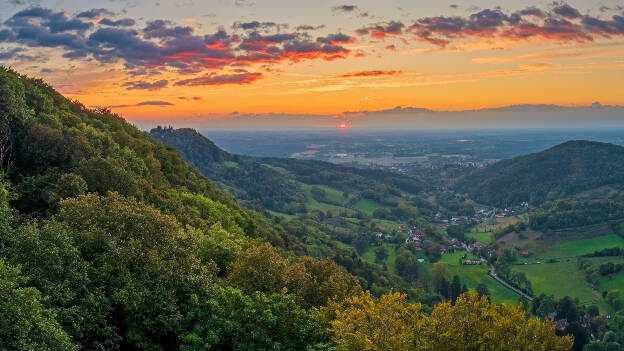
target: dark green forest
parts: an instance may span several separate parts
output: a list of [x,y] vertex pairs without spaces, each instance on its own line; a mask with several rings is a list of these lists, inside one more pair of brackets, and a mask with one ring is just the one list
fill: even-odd
[[462,177],[454,184],[454,188],[478,202],[501,207],[517,205],[524,201],[536,206],[602,186],[614,184],[620,184],[624,182],[624,147],[605,143],[585,141],[569,141],[542,152],[501,161],[487,167],[476,169]]

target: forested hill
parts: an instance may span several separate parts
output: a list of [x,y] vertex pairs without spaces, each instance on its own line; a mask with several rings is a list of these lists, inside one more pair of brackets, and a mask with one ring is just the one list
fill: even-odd
[[332,164],[327,162],[284,158],[261,158],[232,155],[220,149],[211,141],[193,129],[176,129],[159,127],[151,130],[150,135],[177,149],[186,160],[192,163],[209,179],[226,185],[238,198],[243,200],[253,208],[270,210],[287,213],[305,212],[306,195],[300,183],[328,185],[351,195],[357,199],[364,198],[381,202],[390,194],[397,196],[404,192],[415,194],[426,188],[425,183],[419,178],[375,170],[359,169]]
[[498,162],[489,166],[472,171],[457,182],[454,187],[458,192],[465,193],[475,200],[482,203],[501,206],[516,205],[523,201],[527,201],[533,205],[539,205],[550,200],[554,200],[606,185],[624,183],[624,147],[606,143],[586,141],[569,141],[541,152]]
[[266,209],[289,213],[295,213],[297,209],[297,205],[306,202],[306,195],[299,185],[295,184],[292,179],[277,170],[263,165],[252,158],[247,158],[229,154],[218,147],[210,140],[192,129],[176,129],[159,127],[151,130],[151,135],[179,151],[182,156],[197,167],[205,176],[214,181],[225,185],[239,199],[244,200],[249,207],[260,209]]

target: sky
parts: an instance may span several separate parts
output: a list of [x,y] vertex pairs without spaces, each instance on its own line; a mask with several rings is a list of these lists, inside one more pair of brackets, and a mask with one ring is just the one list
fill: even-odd
[[206,122],[226,116],[230,121],[239,116],[280,116],[279,121],[309,116],[351,117],[401,106],[446,111],[485,109],[521,104],[553,104],[567,106],[586,106],[598,101],[604,105],[624,105],[624,2],[611,0],[554,2],[517,0],[433,1],[395,0],[377,1],[221,0],[211,1],[189,0],[157,1],[125,0],[1,0],[0,5],[0,63],[26,74],[44,79],[69,98],[78,100],[89,107],[106,107],[133,122],[177,125],[180,121]]

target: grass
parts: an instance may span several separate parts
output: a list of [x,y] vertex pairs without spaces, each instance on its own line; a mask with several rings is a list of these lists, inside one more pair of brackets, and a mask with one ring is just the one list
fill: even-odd
[[620,272],[610,277],[601,277],[599,284],[602,291],[621,290],[619,291],[624,292],[624,272]]
[[547,257],[557,258],[564,257],[577,257],[607,248],[618,247],[624,248],[624,239],[616,235],[608,235],[589,239],[577,240],[556,245],[546,253]]
[[[619,290],[624,291],[624,271],[615,274],[610,277],[608,276],[600,277],[599,284],[599,290],[602,291]],[[612,262],[616,264],[620,264],[624,263],[624,257],[604,256],[606,257],[600,257],[584,258],[585,264],[588,268],[588,270],[597,270],[600,265],[608,262]]]
[[312,185],[302,183],[301,185],[303,189],[306,193],[308,199],[305,204],[307,209],[309,210],[332,211],[348,210],[348,209],[338,206],[324,202],[320,202],[316,200],[312,197],[311,192]]
[[[500,284],[488,274],[489,268],[487,264],[477,265],[461,265],[459,262],[460,258],[467,252],[463,251],[454,251],[456,252],[443,254],[440,261],[448,264],[449,276],[449,280],[455,275],[459,276],[462,283],[466,285],[469,289],[475,289],[478,284],[483,283],[486,285],[490,294],[492,301],[499,303],[504,303],[510,305],[516,305],[519,299],[519,295]],[[475,255],[468,253],[466,258],[473,259],[477,259]],[[431,263],[426,266],[432,267]]]
[[472,232],[465,234],[465,237],[473,239],[476,241],[481,242],[486,244],[490,244],[493,240],[492,239],[493,237],[492,232]]
[[[388,254],[388,256],[384,261],[379,264],[385,263],[389,271],[397,275],[395,262],[396,260],[396,252],[397,244],[383,243],[382,246],[385,247]],[[362,259],[370,263],[376,263],[375,250],[378,247],[373,245],[366,250],[362,256]]]
[[566,296],[578,297],[582,304],[586,304],[597,303],[598,299],[589,283],[584,278],[582,274],[578,269],[576,258],[567,258],[555,263],[530,264],[513,266],[511,270],[524,273],[531,282],[536,295],[543,293],[547,295],[554,295],[556,299]]
[[374,211],[382,206],[379,205],[379,204],[371,200],[367,199],[362,199],[355,203],[354,208],[371,216],[372,216]]
[[233,161],[224,161],[223,164],[226,167],[230,168],[234,168],[238,166],[238,163]]
[[343,205],[346,201],[346,200],[343,196],[343,192],[337,189],[322,185],[319,185],[319,187],[325,190],[326,199],[330,202],[334,204],[339,204]]

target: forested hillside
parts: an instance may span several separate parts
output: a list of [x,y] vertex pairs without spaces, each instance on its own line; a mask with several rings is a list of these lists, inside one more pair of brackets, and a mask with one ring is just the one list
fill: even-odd
[[541,152],[502,161],[480,169],[475,169],[457,182],[454,187],[458,192],[467,193],[469,197],[478,202],[502,207],[516,205],[526,200],[532,205],[540,205],[545,202],[559,199],[605,185],[620,184],[624,182],[624,147],[605,143],[585,141],[570,141]]
[[205,176],[214,181],[222,183],[228,187],[235,195],[249,206],[259,209],[263,208],[276,211],[288,213],[301,212],[303,204],[306,200],[306,195],[303,190],[288,177],[282,173],[261,164],[252,158],[247,158],[229,154],[216,146],[213,142],[191,129],[176,129],[159,127],[151,130],[150,134],[154,137],[177,149],[184,158],[196,166]]
[[319,161],[300,160],[287,158],[260,158],[232,155],[220,149],[211,141],[192,129],[178,129],[157,127],[151,130],[150,135],[177,149],[185,159],[193,164],[209,179],[222,183],[228,187],[241,199],[254,208],[272,210],[291,214],[306,211],[304,204],[309,199],[299,183],[325,185],[338,189],[356,201],[360,199],[366,199],[382,202],[390,195],[398,196],[403,192],[416,194],[425,189],[426,186],[422,180],[413,176],[407,176],[369,169],[356,169]]
[[[316,229],[290,222],[282,224],[241,206],[233,196],[215,186],[171,148],[140,131],[107,110],[89,110],[78,102],[67,100],[43,82],[0,67],[0,350],[13,350],[436,350],[441,349],[567,350],[572,346],[570,337],[557,337],[551,322],[528,316],[523,308],[491,304],[487,298],[471,291],[434,307],[408,302],[404,294],[390,292],[378,299],[362,289],[373,281],[388,285],[390,280],[352,259],[353,268],[370,273],[369,281],[347,273],[330,259],[319,260],[305,255],[307,246],[301,240],[317,240],[319,244],[338,245]],[[218,160],[226,156],[218,152],[206,156]],[[406,189],[396,182],[396,189]]]

